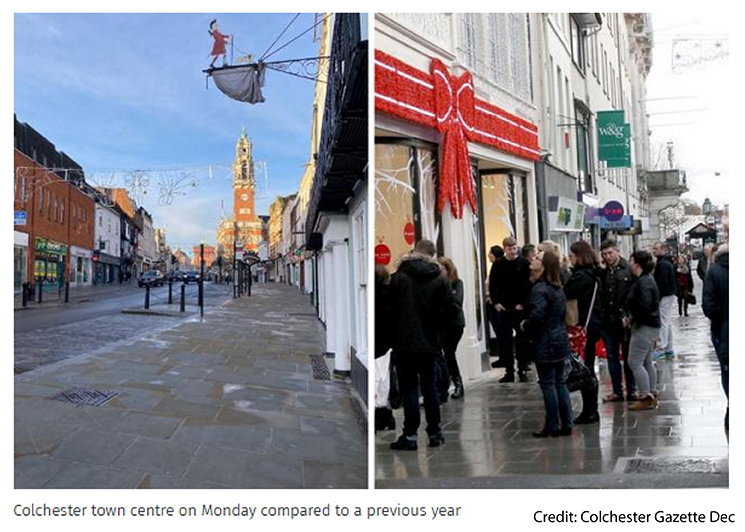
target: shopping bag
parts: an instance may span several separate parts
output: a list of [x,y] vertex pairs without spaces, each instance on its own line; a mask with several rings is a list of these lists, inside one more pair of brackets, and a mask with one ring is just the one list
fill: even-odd
[[388,407],[390,388],[390,371],[391,351],[389,350],[386,354],[379,358],[375,359],[375,408],[383,408]]

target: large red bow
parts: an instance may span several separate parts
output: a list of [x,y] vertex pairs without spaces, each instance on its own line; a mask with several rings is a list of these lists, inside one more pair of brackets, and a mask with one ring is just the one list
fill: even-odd
[[473,129],[474,103],[474,92],[471,74],[467,72],[458,78],[451,76],[446,67],[440,60],[434,59],[430,65],[434,83],[434,99],[437,128],[443,135],[443,151],[440,167],[440,191],[438,201],[438,209],[442,213],[446,200],[450,202],[452,215],[457,219],[462,218],[466,200],[471,205],[472,213],[476,211],[475,191],[467,143],[468,133]]

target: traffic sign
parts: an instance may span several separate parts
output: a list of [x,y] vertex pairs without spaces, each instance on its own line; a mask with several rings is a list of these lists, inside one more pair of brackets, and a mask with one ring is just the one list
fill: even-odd
[[21,211],[18,210],[14,211],[14,225],[26,225],[27,223],[27,212],[25,211]]

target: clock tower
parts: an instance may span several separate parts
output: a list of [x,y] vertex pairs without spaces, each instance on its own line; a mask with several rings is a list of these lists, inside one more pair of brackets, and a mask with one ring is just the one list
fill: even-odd
[[261,236],[261,222],[255,211],[255,185],[254,162],[252,154],[252,144],[244,128],[236,146],[236,153],[233,165],[233,181],[234,195],[233,222],[237,225],[238,235],[238,241],[242,242],[246,251],[257,251]]

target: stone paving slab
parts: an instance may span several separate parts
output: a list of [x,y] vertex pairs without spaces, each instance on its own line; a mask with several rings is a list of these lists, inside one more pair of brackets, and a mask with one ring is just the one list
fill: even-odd
[[[629,412],[627,403],[599,404],[600,424],[577,426],[572,437],[537,439],[530,434],[543,426],[544,416],[542,396],[533,370],[530,383],[497,383],[505,370],[493,370],[474,382],[467,383],[463,401],[450,400],[442,406],[442,428],[446,442],[442,447],[428,449],[423,416],[419,437],[419,449],[415,452],[393,451],[388,447],[400,433],[403,419],[401,410],[395,412],[397,431],[383,431],[376,434],[376,488],[541,488],[724,487],[728,486],[729,441],[723,427],[726,399],[721,388],[719,366],[709,336],[709,324],[699,307],[691,307],[688,317],[673,317],[676,359],[655,362],[661,394],[659,408],[653,411]],[[665,474],[629,473],[622,465],[634,459],[681,461],[677,471]],[[601,397],[612,390],[605,360],[599,362]],[[572,396],[575,415],[581,411],[581,397],[576,392]],[[709,463],[714,464],[709,474],[702,472]],[[699,472],[687,467],[688,462],[700,468]],[[327,395],[319,401],[330,401]]]
[[[73,356],[15,376],[15,487],[20,488],[130,488],[151,489],[218,488],[367,488],[367,445],[349,384],[338,381],[314,381],[308,354],[323,354],[323,329],[304,296],[284,285],[255,286],[252,297],[234,300],[205,316],[204,320],[190,319],[170,328],[80,356]],[[49,399],[56,394],[71,387],[87,387],[119,393],[102,407],[80,406]]]

